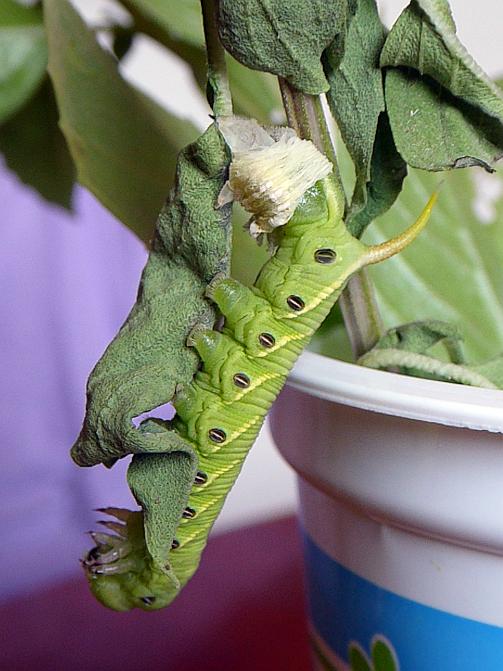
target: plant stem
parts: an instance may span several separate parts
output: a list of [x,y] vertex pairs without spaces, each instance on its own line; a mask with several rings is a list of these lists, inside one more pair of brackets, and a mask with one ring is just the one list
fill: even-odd
[[334,165],[332,176],[341,209],[345,210],[346,199],[340,175],[334,147],[332,142],[319,96],[305,94],[292,87],[285,79],[279,78],[280,89],[287,118],[289,124],[301,138],[310,140]]
[[[375,298],[374,288],[367,272],[363,270],[351,278],[341,296],[339,303],[354,355],[356,359],[373,347],[384,331],[382,322]],[[279,78],[280,89],[288,122],[301,138],[311,140],[319,150],[327,156],[334,166],[333,179],[340,201],[341,210],[345,209],[346,199],[336,157],[336,153],[330,135],[320,97],[305,94],[291,86],[286,80]]]
[[207,99],[216,117],[223,116],[227,116],[232,114],[232,101],[227,72],[225,57],[225,52],[221,44],[218,33],[217,22],[217,0],[201,0],[208,65]]
[[376,301],[374,288],[366,269],[362,270],[350,279],[339,300],[344,321],[355,359],[359,358],[373,347],[385,331]]

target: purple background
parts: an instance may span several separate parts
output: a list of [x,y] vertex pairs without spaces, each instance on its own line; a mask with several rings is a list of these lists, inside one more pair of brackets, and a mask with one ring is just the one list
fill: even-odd
[[47,203],[0,165],[0,198],[2,218],[0,251],[1,261],[0,279],[1,293],[0,351],[1,365],[0,421],[2,441],[0,456],[0,563],[2,567],[1,601],[45,583],[80,571],[77,559],[90,544],[83,532],[93,527],[93,508],[109,504],[131,506],[132,500],[124,480],[125,462],[108,471],[103,467],[79,469],[71,461],[68,452],[80,429],[84,413],[86,379],[90,370],[125,318],[135,298],[139,277],[147,255],[141,243],[85,190],[77,187],[74,197],[75,213]]
[[75,215],[46,203],[0,166],[0,199],[3,216],[0,247],[2,300],[0,343],[2,381],[0,407],[2,444],[0,455],[0,555],[2,581],[0,599],[0,630],[5,633],[0,656],[0,667],[14,671],[51,671],[55,669],[129,671],[140,669],[190,671],[203,667],[208,671],[287,669],[301,671],[309,669],[307,633],[304,621],[300,546],[292,517],[220,535],[210,541],[197,574],[170,608],[154,613],[133,612],[119,614],[104,608],[91,596],[77,560],[91,543],[82,532],[94,526],[94,508],[108,504],[131,506],[132,500],[125,482],[125,463],[118,463],[110,472],[103,467],[78,469],[67,454],[80,429],[84,412],[85,384],[88,373],[125,318],[135,298],[139,276],[147,256],[140,242],[81,188],[75,192]]

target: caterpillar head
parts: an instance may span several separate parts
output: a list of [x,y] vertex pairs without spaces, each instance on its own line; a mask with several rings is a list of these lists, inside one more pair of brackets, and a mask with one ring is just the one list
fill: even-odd
[[255,120],[238,117],[223,117],[219,122],[219,127],[232,153],[232,160],[229,171],[229,180],[219,199],[220,206],[232,199],[237,200],[252,216],[248,224],[251,235],[259,240],[288,222],[306,191],[332,171],[332,165],[328,159],[318,151],[312,142],[300,139],[291,128],[279,127],[264,129]]
[[155,565],[146,548],[142,512],[112,508],[105,508],[100,511],[113,516],[116,520],[99,522],[113,533],[90,532],[96,544],[82,561],[91,589],[95,597],[104,605],[116,611],[126,611],[136,607],[149,611],[162,608],[169,604],[178,592],[178,586],[172,574],[161,567]]
[[[331,162],[308,140],[301,140],[292,128],[281,127],[263,128],[255,120],[234,116],[219,118],[218,126],[233,156],[229,169],[229,179],[219,196],[218,207],[236,199],[252,216],[248,224],[250,234],[260,242],[267,235],[271,247],[275,249],[281,236],[277,229],[290,221],[303,198],[312,198],[310,191],[321,179],[328,183],[328,177],[333,169]],[[403,233],[384,243],[368,247],[366,252],[362,254],[360,266],[377,263],[398,253],[414,240],[425,225],[437,198],[436,191],[426,205],[418,220]],[[330,189],[336,216],[341,220],[343,216],[331,185]]]

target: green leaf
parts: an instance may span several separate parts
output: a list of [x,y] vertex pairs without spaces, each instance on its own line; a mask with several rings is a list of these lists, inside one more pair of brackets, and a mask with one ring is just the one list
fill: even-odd
[[347,0],[255,0],[221,0],[219,6],[219,28],[222,41],[226,49],[241,63],[252,69],[270,72],[286,79],[296,88],[306,93],[317,94],[327,91],[329,87],[321,62],[322,53],[332,42],[337,35],[345,30],[349,8]]
[[44,76],[47,64],[47,46],[44,32],[42,12],[39,7],[27,7],[19,4],[13,0],[3,0],[0,4],[0,124],[11,117],[32,95],[40,84]]
[[206,59],[204,34],[200,0],[184,0],[183,4],[176,0],[121,0],[122,4],[132,16],[136,30],[149,36],[163,45],[188,63],[192,70],[198,84],[204,90],[206,83]]
[[484,363],[472,367],[476,372],[488,379],[499,388],[503,390],[503,355],[501,355]]
[[396,145],[403,158],[412,166],[432,170],[442,170],[480,164],[490,171],[492,163],[503,155],[503,96],[500,90],[477,65],[457,38],[449,7],[445,0],[413,0],[401,15],[389,33],[381,55],[381,66],[390,68],[386,75],[385,97]]
[[356,13],[349,25],[347,37],[343,33],[339,34],[324,54],[325,71],[330,87],[327,96],[330,108],[355,166],[357,177],[351,207],[353,214],[363,209],[367,200],[367,184],[370,179],[371,163],[380,114],[385,110],[382,73],[379,66],[379,57],[385,38],[385,30],[378,16],[375,0],[360,0]]
[[[495,212],[489,221],[482,221],[476,214],[477,189],[474,172],[465,170],[451,173],[444,184],[428,225],[411,246],[389,261],[371,267],[369,271],[375,284],[379,308],[387,327],[407,322],[435,319],[449,322],[458,326],[464,338],[467,360],[478,363],[503,351],[503,219],[503,175],[499,172],[485,179],[494,180],[500,187],[500,195],[495,203]],[[391,237],[415,219],[438,184],[438,179],[429,172],[411,171],[400,197],[394,207],[367,231],[366,242],[377,242]]]
[[98,45],[93,34],[67,0],[44,0],[45,18],[49,49],[49,69],[55,90],[61,117],[60,124],[75,162],[79,181],[91,190],[108,209],[145,241],[150,239],[157,215],[165,199],[173,177],[177,152],[198,133],[190,124],[170,115],[127,83],[118,73],[116,61]]
[[23,182],[35,188],[45,199],[70,209],[75,176],[75,168],[63,135],[58,126],[58,111],[52,86],[48,76],[42,86],[27,104],[12,118],[0,127],[0,150],[3,154],[8,167],[15,172]]
[[[199,0],[184,0],[183,4],[176,0],[122,0],[122,3],[132,15],[137,29],[153,38],[175,53],[188,63],[200,88],[204,91],[206,86],[206,56],[201,11]],[[236,113],[252,117],[263,123],[271,123],[272,119],[282,108],[277,81],[272,75],[250,70],[228,55],[227,62],[229,79]]]
[[120,0],[125,8],[133,15],[135,22],[139,22],[139,27],[145,27],[148,21],[151,25],[148,32],[153,30],[155,26],[171,39],[176,42],[193,46],[197,49],[201,49],[204,45],[204,36],[200,0],[185,0],[181,3],[177,0]]

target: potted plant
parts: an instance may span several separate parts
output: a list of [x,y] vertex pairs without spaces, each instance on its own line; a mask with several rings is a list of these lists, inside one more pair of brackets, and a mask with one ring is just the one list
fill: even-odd
[[[367,368],[306,353],[290,380],[304,392],[287,390],[276,406],[272,423],[280,448],[301,475],[315,654],[319,668],[375,669],[494,668],[503,653],[503,624],[498,612],[499,528],[488,510],[497,510],[498,437],[503,380],[503,365],[493,347],[502,338],[497,317],[486,339],[480,338],[480,295],[500,306],[487,289],[488,276],[499,283],[496,225],[470,239],[472,221],[458,230],[457,219],[468,216],[472,177],[463,170],[448,179],[438,203],[438,173],[474,167],[489,171],[503,152],[503,95],[461,47],[446,0],[412,0],[388,33],[383,27],[374,0],[305,1],[213,0],[185,3],[121,0],[128,19],[104,26],[115,58],[105,53],[67,0],[49,0],[30,8],[6,0],[3,21],[16,26],[34,56],[20,63],[27,73],[4,107],[12,125],[27,106],[51,105],[47,121],[59,144],[55,174],[63,188],[51,196],[67,204],[74,163],[79,178],[115,215],[150,244],[150,256],[141,279],[137,304],[89,378],[87,417],[72,454],[79,465],[112,464],[119,458],[133,454],[127,480],[141,510],[104,509],[111,517],[83,562],[93,593],[110,608],[155,610],[168,604],[195,570],[209,530],[267,412],[297,357],[316,332],[314,347],[357,362]],[[206,88],[215,121],[199,138],[192,128],[169,115],[121,79],[116,65],[138,31],[147,34],[187,60],[198,82]],[[244,234],[242,213],[232,242],[230,224],[233,199],[251,214]],[[341,136],[336,152],[321,98],[324,94]],[[396,222],[386,242],[376,240],[375,218]],[[270,127],[280,90],[287,124]],[[411,262],[427,261],[414,287],[408,276]],[[441,223],[430,237],[417,238],[431,216]],[[400,253],[398,265],[385,264],[372,276],[365,269]],[[438,283],[463,298],[435,300]],[[157,408],[172,401],[176,416],[161,420]],[[458,270],[474,262],[479,287]],[[469,574],[480,582],[461,594],[463,581]],[[397,207],[411,219],[397,230]],[[72,160],[55,124],[58,117]],[[267,240],[258,258],[254,243]],[[175,184],[162,207],[172,174]],[[485,512],[473,519],[475,503]],[[252,274],[265,261],[256,281]]]

